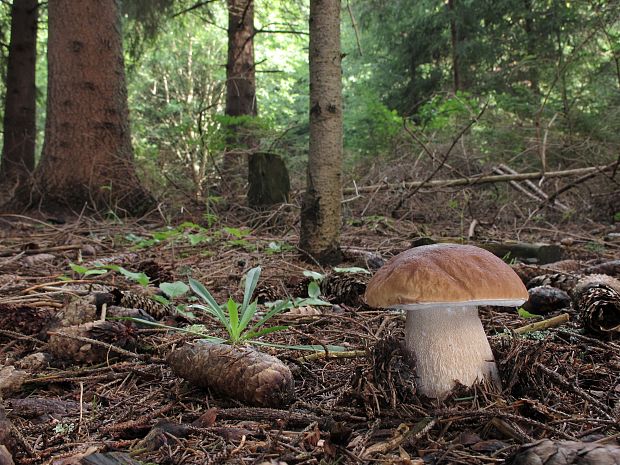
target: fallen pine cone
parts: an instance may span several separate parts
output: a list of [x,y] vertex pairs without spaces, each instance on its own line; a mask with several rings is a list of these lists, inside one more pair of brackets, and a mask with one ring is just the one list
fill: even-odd
[[139,309],[143,310],[157,320],[176,314],[176,311],[172,305],[165,305],[156,301],[145,295],[141,295],[130,291],[121,291],[118,289],[114,289],[112,293],[115,297],[114,304],[121,307]]
[[522,446],[506,463],[510,465],[535,465],[539,464],[550,465],[620,465],[620,447],[616,445],[608,445],[596,443],[590,443],[574,441],[553,441],[549,439],[546,439]]
[[591,275],[582,279],[576,287],[573,297],[574,307],[579,313],[585,329],[596,334],[603,335],[607,335],[620,334],[620,281],[612,277],[605,275]]
[[210,389],[218,393],[254,406],[280,408],[290,403],[294,393],[294,382],[290,369],[277,358],[248,347],[240,346],[232,346],[200,340],[175,350],[169,355],[167,360],[175,374],[198,386]]
[[529,298],[528,301],[523,304],[523,308],[530,313],[539,314],[547,314],[560,309],[569,307],[571,300],[568,293],[560,289],[549,286],[539,286],[528,289]]
[[[78,362],[96,363],[104,361],[109,357],[117,355],[107,344],[122,348],[132,348],[135,344],[133,329],[119,322],[98,320],[81,325],[70,326],[58,329],[50,334],[48,349],[53,356],[62,360],[72,360]],[[84,340],[84,338],[105,343],[100,345]]]
[[562,290],[570,294],[583,275],[571,273],[559,272],[548,274],[540,275],[533,278],[526,283],[526,287],[530,289],[534,287],[545,286],[551,286]]
[[358,306],[363,304],[363,296],[366,290],[366,286],[369,279],[368,275],[361,274],[339,273],[333,273],[327,275],[321,283],[321,294],[327,297],[331,303],[345,304],[351,306]]

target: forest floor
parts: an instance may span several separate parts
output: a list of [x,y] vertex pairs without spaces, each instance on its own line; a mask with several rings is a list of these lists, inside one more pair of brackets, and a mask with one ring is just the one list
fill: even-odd
[[[61,224],[22,216],[0,215],[0,392],[4,413],[0,409],[0,444],[6,443],[16,464],[140,463],[174,464],[241,463],[333,464],[337,463],[450,464],[501,464],[522,445],[540,439],[615,442],[620,435],[620,344],[607,337],[585,332],[574,309],[569,305],[544,315],[544,319],[566,312],[571,321],[547,330],[517,335],[512,330],[538,320],[521,316],[513,309],[481,308],[480,315],[496,356],[504,389],[501,393],[488,392],[483,386],[460,390],[441,402],[416,396],[397,342],[403,335],[404,317],[397,312],[366,307],[359,295],[369,275],[356,273],[347,294],[321,296],[333,305],[309,306],[273,317],[266,325],[288,325],[288,329],[268,334],[260,340],[287,345],[338,345],[346,351],[317,355],[307,351],[261,346],[258,350],[275,355],[292,371],[295,387],[292,403],[265,407],[248,405],[235,396],[196,387],[175,375],[165,360],[171,352],[198,337],[166,327],[133,326],[107,340],[100,332],[63,332],[63,325],[96,319],[99,314],[92,303],[96,293],[120,292],[141,296],[152,295],[162,282],[188,281],[188,275],[201,282],[221,304],[231,296],[239,303],[243,298],[242,276],[255,266],[263,268],[258,287],[261,301],[290,296],[307,297],[308,270],[330,275],[336,272],[302,261],[297,248],[297,231],[267,215],[220,222],[211,227],[189,223],[173,228],[156,223],[99,222],[83,219]],[[349,250],[341,267],[367,267],[410,247],[420,231],[413,223],[374,217],[348,223],[343,230],[342,245]],[[620,244],[613,226],[591,223],[560,228],[542,227],[519,236],[520,241],[562,243],[563,259],[573,259],[573,271],[606,261],[620,259]],[[177,327],[191,325],[212,336],[226,337],[221,326],[212,317],[193,309],[194,319],[186,315],[158,315],[161,324]],[[447,222],[425,231],[436,238],[460,237],[463,225]],[[514,231],[485,229],[475,241],[515,239]],[[174,299],[173,304],[191,304],[191,291]],[[145,272],[150,283],[136,284],[141,276],[125,272]],[[112,341],[114,347],[96,343],[97,339]]]

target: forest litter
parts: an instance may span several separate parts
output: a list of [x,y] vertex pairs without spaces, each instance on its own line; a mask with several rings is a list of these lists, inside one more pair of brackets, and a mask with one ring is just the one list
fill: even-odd
[[[347,225],[342,235],[346,261],[335,269],[324,269],[301,260],[295,246],[297,238],[292,232],[252,231],[229,227],[208,229],[189,222],[175,228],[153,225],[99,223],[88,220],[60,225],[23,217],[3,217],[0,236],[0,464],[324,464],[367,463],[408,464],[585,463],[611,465],[620,461],[620,243],[595,251],[574,245],[561,247],[564,261],[535,265],[503,256],[528,289],[531,300],[521,308],[479,306],[479,315],[496,361],[501,391],[486,383],[455,387],[444,399],[427,398],[415,387],[416,365],[403,345],[405,317],[401,311],[368,307],[363,298],[370,277],[390,258],[418,243],[405,221],[378,237]],[[457,242],[455,238],[435,237],[430,241]],[[530,245],[546,240],[539,236]]]

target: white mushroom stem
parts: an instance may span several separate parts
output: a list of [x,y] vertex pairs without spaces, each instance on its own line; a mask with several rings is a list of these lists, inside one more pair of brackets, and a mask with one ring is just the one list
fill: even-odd
[[484,381],[497,388],[501,387],[500,381],[494,358],[475,305],[449,304],[435,304],[411,305],[399,307],[407,310],[405,332],[405,346],[416,362],[417,388],[420,393],[432,398],[443,398],[453,389],[457,381],[466,386],[471,386],[477,381]]

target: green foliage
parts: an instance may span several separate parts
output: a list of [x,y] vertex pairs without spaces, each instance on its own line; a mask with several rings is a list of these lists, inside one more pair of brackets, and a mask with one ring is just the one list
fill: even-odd
[[108,272],[109,270],[117,272],[124,276],[126,278],[143,286],[148,286],[150,280],[148,276],[141,272],[132,272],[120,266],[112,264],[111,265],[97,264],[92,268],[88,268],[83,266],[72,263],[68,264],[72,270],[84,277],[95,275],[102,275]]
[[75,272],[84,277],[102,275],[108,272],[108,269],[96,268],[89,268],[73,263],[69,263],[70,268]]
[[208,290],[199,282],[191,278],[189,279],[190,287],[207,305],[194,304],[189,307],[202,310],[215,318],[226,330],[231,344],[237,344],[251,341],[267,334],[286,329],[286,326],[263,327],[271,318],[287,309],[286,302],[275,305],[255,323],[250,326],[258,308],[257,301],[250,302],[258,281],[261,270],[259,266],[250,270],[245,277],[245,288],[243,301],[240,305],[230,297],[225,305],[218,304]]
[[364,268],[358,267],[334,267],[333,270],[338,273],[354,273],[371,274],[371,272]]
[[531,313],[527,311],[524,308],[520,307],[517,310],[518,314],[521,318],[530,319],[537,319],[544,318],[540,315]]
[[171,299],[177,298],[184,295],[189,291],[189,287],[183,282],[180,281],[176,281],[172,283],[168,282],[160,283],[159,288]]

